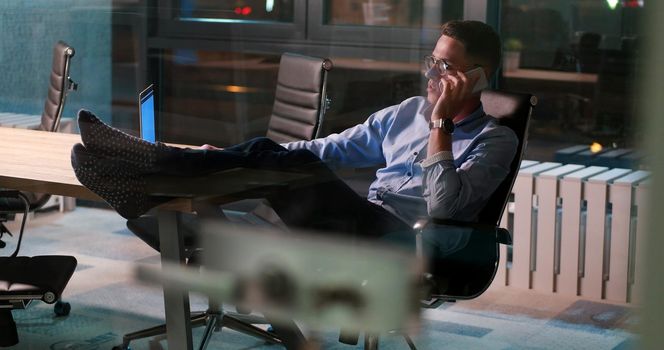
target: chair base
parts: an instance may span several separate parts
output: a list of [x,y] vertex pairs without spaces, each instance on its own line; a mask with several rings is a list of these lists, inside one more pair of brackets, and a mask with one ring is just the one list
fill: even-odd
[[[206,311],[191,316],[191,327],[205,326],[203,337],[199,346],[200,350],[206,349],[214,332],[219,332],[223,328],[227,328],[261,339],[272,344],[281,344],[282,342],[278,337],[273,334],[225,313],[219,312]],[[150,328],[127,334],[123,337],[123,344],[113,347],[113,350],[130,350],[130,341],[166,334],[166,325],[162,324]]]

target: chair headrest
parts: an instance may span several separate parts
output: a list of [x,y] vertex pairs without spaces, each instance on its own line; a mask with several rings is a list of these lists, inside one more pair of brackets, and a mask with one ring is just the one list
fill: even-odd
[[526,120],[529,116],[529,110],[537,104],[537,98],[531,94],[523,93],[518,93],[490,90],[486,90],[482,92],[481,99],[485,113],[497,119],[500,124],[507,126],[514,130],[521,140],[527,124]]

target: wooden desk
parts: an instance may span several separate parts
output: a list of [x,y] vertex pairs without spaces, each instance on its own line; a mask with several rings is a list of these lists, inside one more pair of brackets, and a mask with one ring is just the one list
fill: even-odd
[[[0,187],[26,191],[54,194],[90,200],[102,200],[98,196],[82,185],[76,178],[71,166],[70,153],[74,144],[81,142],[80,135],[47,132],[21,129],[0,128]],[[271,185],[303,180],[304,175],[245,169],[234,169],[206,177],[185,182],[161,181],[156,177],[151,182],[147,192],[172,195],[175,199],[158,209],[161,262],[185,262],[183,234],[177,230],[180,211],[193,211],[199,204],[227,202],[241,198],[243,194]],[[189,302],[188,294],[165,289],[164,294],[166,325],[168,330],[167,339],[170,349],[192,349],[192,341]]]
[[[102,200],[98,196],[82,185],[76,178],[70,162],[70,154],[72,146],[80,141],[80,135],[55,133],[30,130],[0,128],[0,187],[10,188],[25,191],[37,192],[68,196],[91,200]],[[166,322],[168,331],[167,338],[170,349],[192,349],[189,303],[188,294],[165,290],[164,294]],[[177,231],[177,213],[169,210],[159,210],[160,239],[162,239],[161,256],[162,261],[184,261],[183,236]]]
[[[25,191],[55,194],[91,200],[102,200],[98,196],[82,185],[76,178],[71,166],[70,153],[73,145],[81,141],[79,135],[19,129],[0,128],[0,187],[9,188]],[[168,332],[167,338],[170,349],[192,349],[191,329],[189,319],[189,306],[188,295],[164,290],[166,320]],[[183,239],[177,228],[177,213],[169,210],[160,210],[159,217],[160,236],[162,240],[161,257],[162,261],[184,261]]]
[[61,195],[91,200],[101,200],[98,196],[80,184],[76,178],[70,162],[70,153],[72,146],[80,141],[80,135],[75,134],[55,133],[32,130],[7,128],[0,128],[0,187],[10,188],[25,191]]

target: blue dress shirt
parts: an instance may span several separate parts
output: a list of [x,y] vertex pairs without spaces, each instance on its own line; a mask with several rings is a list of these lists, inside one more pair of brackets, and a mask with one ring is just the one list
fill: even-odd
[[427,146],[430,132],[428,124],[432,107],[424,97],[412,97],[397,105],[388,107],[373,114],[362,124],[350,128],[340,133],[309,141],[298,141],[282,145],[288,149],[308,149],[333,167],[348,167],[357,168],[383,165],[376,173],[376,178],[370,186],[368,200],[380,205],[411,225],[420,218],[427,216],[444,219],[474,221],[489,197],[507,175],[518,144],[518,139],[512,130],[507,127],[498,125],[494,119],[484,113],[482,106],[457,124],[452,137],[452,151],[454,159],[433,155],[427,159]]

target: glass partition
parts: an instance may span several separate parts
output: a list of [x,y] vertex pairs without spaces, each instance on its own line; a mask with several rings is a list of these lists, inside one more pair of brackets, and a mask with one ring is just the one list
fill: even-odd
[[636,125],[639,119],[634,110],[634,92],[640,57],[639,43],[642,37],[639,22],[645,11],[643,1],[599,1],[569,0],[563,1],[514,0],[503,2],[501,12],[501,33],[504,44],[503,68],[500,87],[510,90],[527,91],[537,95],[540,101],[534,112],[527,158],[541,160],[557,160],[556,153],[567,146],[595,144],[594,148],[605,152],[615,149],[630,148],[634,146]]
[[[234,1],[190,0],[157,1],[115,0],[111,2],[93,1],[94,6],[71,5],[62,21],[52,22],[47,7],[24,7],[13,1],[1,5],[6,18],[2,28],[9,36],[23,35],[19,29],[30,32],[33,39],[16,51],[10,39],[3,42],[7,82],[0,100],[1,112],[39,114],[43,107],[44,81],[34,78],[33,72],[48,72],[51,46],[58,40],[65,40],[78,51],[72,62],[71,75],[79,84],[79,91],[70,94],[64,114],[71,117],[79,107],[93,108],[118,127],[136,132],[137,93],[152,81],[165,90],[164,109],[174,142],[227,144],[264,133],[271,108],[279,56],[285,51],[332,59],[335,66],[329,76],[329,90],[332,103],[322,132],[336,132],[365,120],[372,112],[424,91],[420,60],[432,50],[442,21],[465,18],[472,3],[461,0],[432,1],[370,0],[314,0]],[[599,144],[604,152],[615,149],[632,149],[639,136],[636,132],[640,116],[635,113],[635,85],[640,68],[642,34],[639,25],[647,5],[642,1],[604,1],[568,0],[555,2],[536,0],[500,1],[500,20],[485,19],[498,24],[504,44],[503,69],[499,72],[497,85],[500,89],[531,92],[540,99],[534,112],[527,158],[537,160],[556,160],[556,152],[569,146]],[[94,41],[84,33],[100,33]],[[11,52],[26,58],[12,59]],[[227,125],[216,131],[216,125]]]
[[[198,50],[166,49],[159,54],[162,63],[161,90],[163,97],[161,120],[162,138],[170,142],[192,144],[213,144],[219,146],[228,146],[258,136],[265,136],[273,103],[279,65],[280,54],[268,54],[255,51],[236,52],[227,50]],[[334,67],[328,75],[327,94],[331,102],[322,125],[322,135],[338,132],[363,122],[375,111],[421,93],[423,88],[420,62],[402,63],[392,61],[349,58],[342,55],[326,55],[333,63]],[[320,53],[307,53],[321,57]]]
[[201,50],[176,50],[165,50],[162,54],[163,68],[162,83],[163,107],[161,126],[163,139],[177,143],[200,144],[208,143],[220,146],[228,146],[258,136],[265,136],[273,101],[280,56],[275,54],[259,54],[255,53]]
[[164,136],[167,141],[183,143],[228,145],[255,136],[264,135],[271,107],[280,54],[287,52],[329,58],[335,66],[329,75],[328,91],[332,102],[322,127],[322,135],[340,131],[364,121],[373,112],[424,92],[424,80],[421,69],[421,58],[431,52],[439,35],[440,26],[444,21],[464,18],[464,0],[431,1],[371,0],[329,0],[323,1],[303,0],[241,1],[176,0],[155,3],[157,32],[148,34],[146,42],[151,60],[146,63],[149,75],[159,80],[164,91]]

